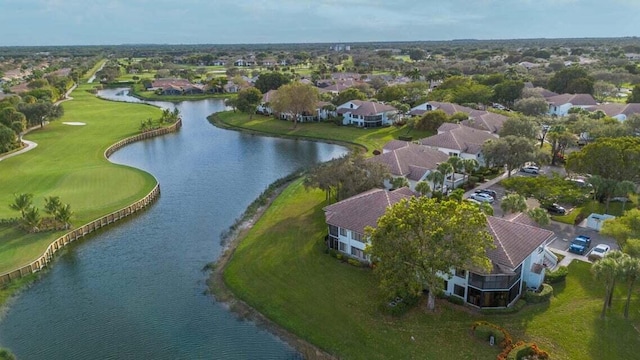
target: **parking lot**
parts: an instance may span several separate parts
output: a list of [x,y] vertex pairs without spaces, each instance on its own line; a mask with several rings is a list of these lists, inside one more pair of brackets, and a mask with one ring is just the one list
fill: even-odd
[[[591,249],[599,244],[605,244],[610,246],[612,250],[618,248],[617,243],[613,239],[603,236],[598,232],[589,228],[561,223],[551,220],[550,224],[542,227],[554,232],[554,236],[548,245],[553,251],[566,256],[561,265],[566,265],[573,259],[578,259],[584,261],[588,261],[586,256]],[[500,199],[506,195],[506,191],[498,182],[507,177],[504,175],[487,183],[480,187],[495,191],[498,195],[493,204],[494,216],[499,217],[503,217],[503,212],[500,206]],[[579,235],[587,236],[591,238],[591,245],[588,251],[583,255],[571,253],[567,251],[572,240]],[[544,166],[539,175],[523,173],[519,171],[513,172],[511,176],[541,176],[545,175],[550,176],[555,172],[559,173],[562,176],[567,176],[563,168]],[[539,206],[538,202],[534,199],[528,199],[527,202],[530,208]],[[474,191],[467,192],[465,197],[469,197]]]

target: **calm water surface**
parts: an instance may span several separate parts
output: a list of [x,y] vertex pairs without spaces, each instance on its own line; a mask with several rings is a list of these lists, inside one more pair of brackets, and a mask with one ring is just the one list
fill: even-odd
[[[112,161],[140,168],[155,175],[161,184],[162,196],[148,211],[79,242],[57,258],[47,274],[20,295],[0,321],[0,345],[11,349],[19,359],[296,359],[300,357],[293,349],[253,323],[239,320],[223,306],[204,293],[206,276],[200,269],[219,256],[221,249],[219,236],[270,183],[298,168],[339,156],[346,152],[345,148],[329,144],[262,137],[219,129],[209,124],[205,116],[224,109],[221,99],[178,103],[185,125],[178,133],[130,145],[111,156]],[[101,96],[137,101],[123,95],[120,90],[106,90]],[[172,103],[156,103],[172,109]]]

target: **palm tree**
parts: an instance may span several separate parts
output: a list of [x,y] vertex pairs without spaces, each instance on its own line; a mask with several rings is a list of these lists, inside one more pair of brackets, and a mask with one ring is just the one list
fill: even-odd
[[[438,164],[437,169],[442,174],[444,178],[443,181],[443,186],[444,184],[444,179],[446,179],[449,174],[453,174],[454,170],[453,166],[449,163],[445,162],[443,163]],[[451,188],[453,191],[454,185],[454,180],[452,175],[452,181],[451,179],[452,184]]]
[[418,192],[423,196],[425,196],[431,192],[431,188],[428,182],[424,181],[421,181],[416,184],[415,189]]
[[57,196],[51,196],[46,198],[45,199],[45,203],[44,208],[46,213],[50,215],[55,215],[55,214],[62,205],[60,198]]
[[624,212],[626,203],[628,198],[628,195],[631,194],[635,193],[636,189],[636,185],[633,182],[626,180],[625,181],[619,182],[616,187],[615,191],[616,195],[624,196],[623,197],[622,212]]
[[458,173],[462,171],[464,167],[464,159],[461,158],[457,156],[450,156],[447,161],[447,163],[451,164],[453,169],[452,180],[453,182],[455,177],[455,173],[458,172]]
[[467,182],[471,173],[478,168],[479,164],[477,160],[475,159],[462,159],[463,169],[466,176],[466,180]]
[[24,223],[27,228],[29,232],[37,232],[42,219],[39,213],[39,209],[32,206],[25,210],[23,218]]
[[613,260],[616,264],[616,272],[615,276],[612,280],[612,287],[610,292],[606,303],[608,308],[611,308],[612,304],[613,293],[613,289],[614,289],[616,284],[616,280],[619,276],[620,265],[619,265],[624,258],[630,256],[618,250],[614,250],[609,252],[605,257]]
[[409,184],[408,180],[404,177],[394,177],[390,182],[393,188],[396,189],[409,186]]
[[526,199],[521,195],[514,193],[513,194],[509,194],[504,197],[503,198],[500,206],[503,212],[503,218],[506,213],[511,212],[524,212],[527,208]]
[[444,174],[437,170],[434,171],[432,171],[427,175],[427,179],[431,181],[434,185],[434,190],[438,190],[438,184],[440,184],[440,190],[444,184]]
[[629,306],[632,293],[635,282],[640,276],[640,259],[627,256],[623,258],[618,262],[619,266],[619,272],[620,280],[626,283],[627,287],[627,297],[624,310],[624,315],[625,319],[628,319]]
[[488,216],[492,216],[494,215],[494,211],[493,207],[490,203],[486,202],[482,202],[479,204],[479,208],[481,212]]
[[462,189],[455,189],[450,193],[448,197],[459,202],[462,202],[464,195],[464,190]]
[[550,220],[550,219],[549,215],[547,211],[541,208],[533,208],[528,211],[527,214],[530,218],[534,220],[537,224],[544,226],[549,224]]
[[405,75],[415,81],[419,80],[421,76],[421,73],[419,69],[417,68],[413,68],[413,69],[406,72]]
[[55,220],[59,221],[60,223],[64,224],[65,229],[69,229],[69,223],[70,219],[73,214],[71,210],[70,204],[64,204],[66,205],[61,205],[57,210],[55,214]]
[[613,291],[614,285],[614,281],[616,277],[617,273],[617,263],[615,259],[605,256],[603,259],[596,262],[591,266],[591,271],[596,280],[601,281],[605,286],[605,294],[603,306],[600,318],[605,318],[606,310],[608,306],[608,302],[610,295]]
[[8,206],[12,209],[21,212],[21,217],[24,218],[26,210],[32,206],[32,202],[33,194],[21,193],[23,194],[14,195],[14,202]]

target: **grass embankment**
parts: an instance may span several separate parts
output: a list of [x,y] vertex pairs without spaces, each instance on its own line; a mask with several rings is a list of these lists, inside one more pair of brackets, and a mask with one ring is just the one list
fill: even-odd
[[252,120],[249,120],[249,116],[243,113],[229,111],[212,115],[209,119],[216,124],[221,126],[247,130],[270,135],[294,138],[303,138],[345,143],[361,146],[367,149],[369,156],[374,149],[380,150],[388,141],[396,139],[400,136],[411,136],[415,139],[423,138],[434,134],[430,132],[414,130],[406,126],[398,127],[393,126],[367,129],[348,126],[341,126],[330,122],[308,123],[300,123],[294,128],[292,122],[259,115],[254,115]]
[[610,202],[608,211],[605,211],[606,205],[597,201],[592,200],[581,206],[575,208],[567,214],[562,216],[552,216],[553,220],[568,224],[574,225],[577,218],[586,219],[591,213],[602,214],[608,214],[616,216],[622,216],[625,211],[635,208],[638,200],[632,199],[624,205],[624,211],[622,202],[612,201]]
[[[28,134],[26,138],[38,143],[38,147],[26,153],[0,162],[0,218],[14,218],[20,215],[7,206],[13,202],[14,194],[32,193],[35,207],[43,208],[45,196],[60,196],[63,202],[71,204],[74,215],[72,221],[75,226],[80,225],[132,203],[146,195],[157,182],[152,175],[136,169],[111,163],[103,157],[104,149],[119,140],[139,133],[140,122],[148,118],[159,118],[161,111],[154,107],[100,100],[86,91],[92,88],[93,84],[83,84],[70,95],[75,99],[63,103],[66,115],[43,128]],[[40,255],[61,232],[51,233],[27,234],[7,226],[0,226],[0,274],[23,265]],[[86,126],[68,126],[62,122],[84,122]]]
[[385,315],[380,308],[382,301],[375,278],[369,269],[356,268],[340,262],[324,253],[323,240],[326,230],[322,208],[327,205],[322,191],[306,191],[299,180],[287,188],[274,202],[241,242],[224,272],[225,283],[238,297],[275,322],[300,337],[342,358],[355,359],[419,358],[424,359],[494,359],[500,350],[470,338],[469,331],[472,321],[483,319],[502,325],[513,335],[515,341],[524,339],[536,342],[556,359],[632,359],[640,350],[640,338],[632,326],[638,324],[640,308],[637,293],[632,304],[631,321],[624,320],[620,314],[625,292],[620,288],[614,301],[615,309],[605,321],[599,319],[604,288],[591,278],[588,263],[576,262],[571,264],[566,284],[555,285],[555,296],[549,305],[529,305],[518,314],[482,316],[445,303],[439,303],[436,313],[429,313],[419,307],[398,318]]

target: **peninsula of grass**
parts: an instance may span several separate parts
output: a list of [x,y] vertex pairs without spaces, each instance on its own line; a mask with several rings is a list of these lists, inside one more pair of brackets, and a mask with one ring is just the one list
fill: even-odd
[[134,85],[130,94],[131,95],[138,98],[142,100],[153,101],[166,101],[170,102],[193,101],[215,98],[216,99],[221,99],[232,98],[236,96],[236,94],[228,93],[219,93],[213,94],[209,93],[205,94],[177,95],[163,95],[155,93],[155,91],[146,91],[138,89],[139,85]]
[[362,128],[338,125],[330,122],[299,123],[294,127],[292,122],[281,120],[271,117],[256,115],[250,120],[249,115],[239,112],[228,111],[210,115],[209,120],[213,123],[222,127],[232,128],[276,136],[294,138],[301,138],[355,145],[365,148],[370,156],[373,150],[381,150],[388,141],[396,139],[402,136],[410,136],[415,140],[433,135],[433,132],[415,130],[405,125],[398,127],[394,126],[375,128]]
[[[126,166],[114,164],[103,157],[105,149],[119,140],[139,133],[140,122],[148,118],[159,118],[162,112],[155,107],[101,100],[88,92],[94,84],[82,84],[71,95],[74,99],[63,104],[66,115],[41,129],[29,133],[25,138],[38,143],[38,147],[21,155],[3,160],[0,165],[0,218],[14,218],[20,215],[8,207],[13,202],[14,194],[32,193],[35,207],[43,208],[45,196],[59,196],[64,203],[69,203],[74,213],[72,224],[78,226],[133,203],[146,195],[156,184],[155,178],[146,172]],[[49,243],[63,232],[28,234],[3,224],[0,228],[0,274],[26,264],[44,252]],[[85,126],[68,126],[62,122],[83,122]]]
[[504,326],[515,339],[536,342],[541,348],[550,352],[553,359],[634,359],[640,350],[640,338],[634,327],[639,325],[640,307],[638,295],[634,294],[630,320],[621,317],[625,291],[620,286],[614,300],[614,309],[604,321],[599,319],[604,288],[594,281],[589,271],[590,263],[572,262],[566,284],[555,284],[555,294],[550,304],[528,305],[517,314],[484,316],[439,300],[436,313],[427,312],[422,304],[400,317],[391,317],[381,310],[382,299],[374,276],[370,270],[342,263],[326,254],[323,239],[327,232],[322,208],[327,205],[324,193],[316,190],[306,191],[300,180],[286,188],[238,245],[223,274],[225,284],[236,296],[279,325],[296,335],[341,358],[348,359],[495,359],[500,350],[471,338],[469,330],[473,321],[485,320]]

